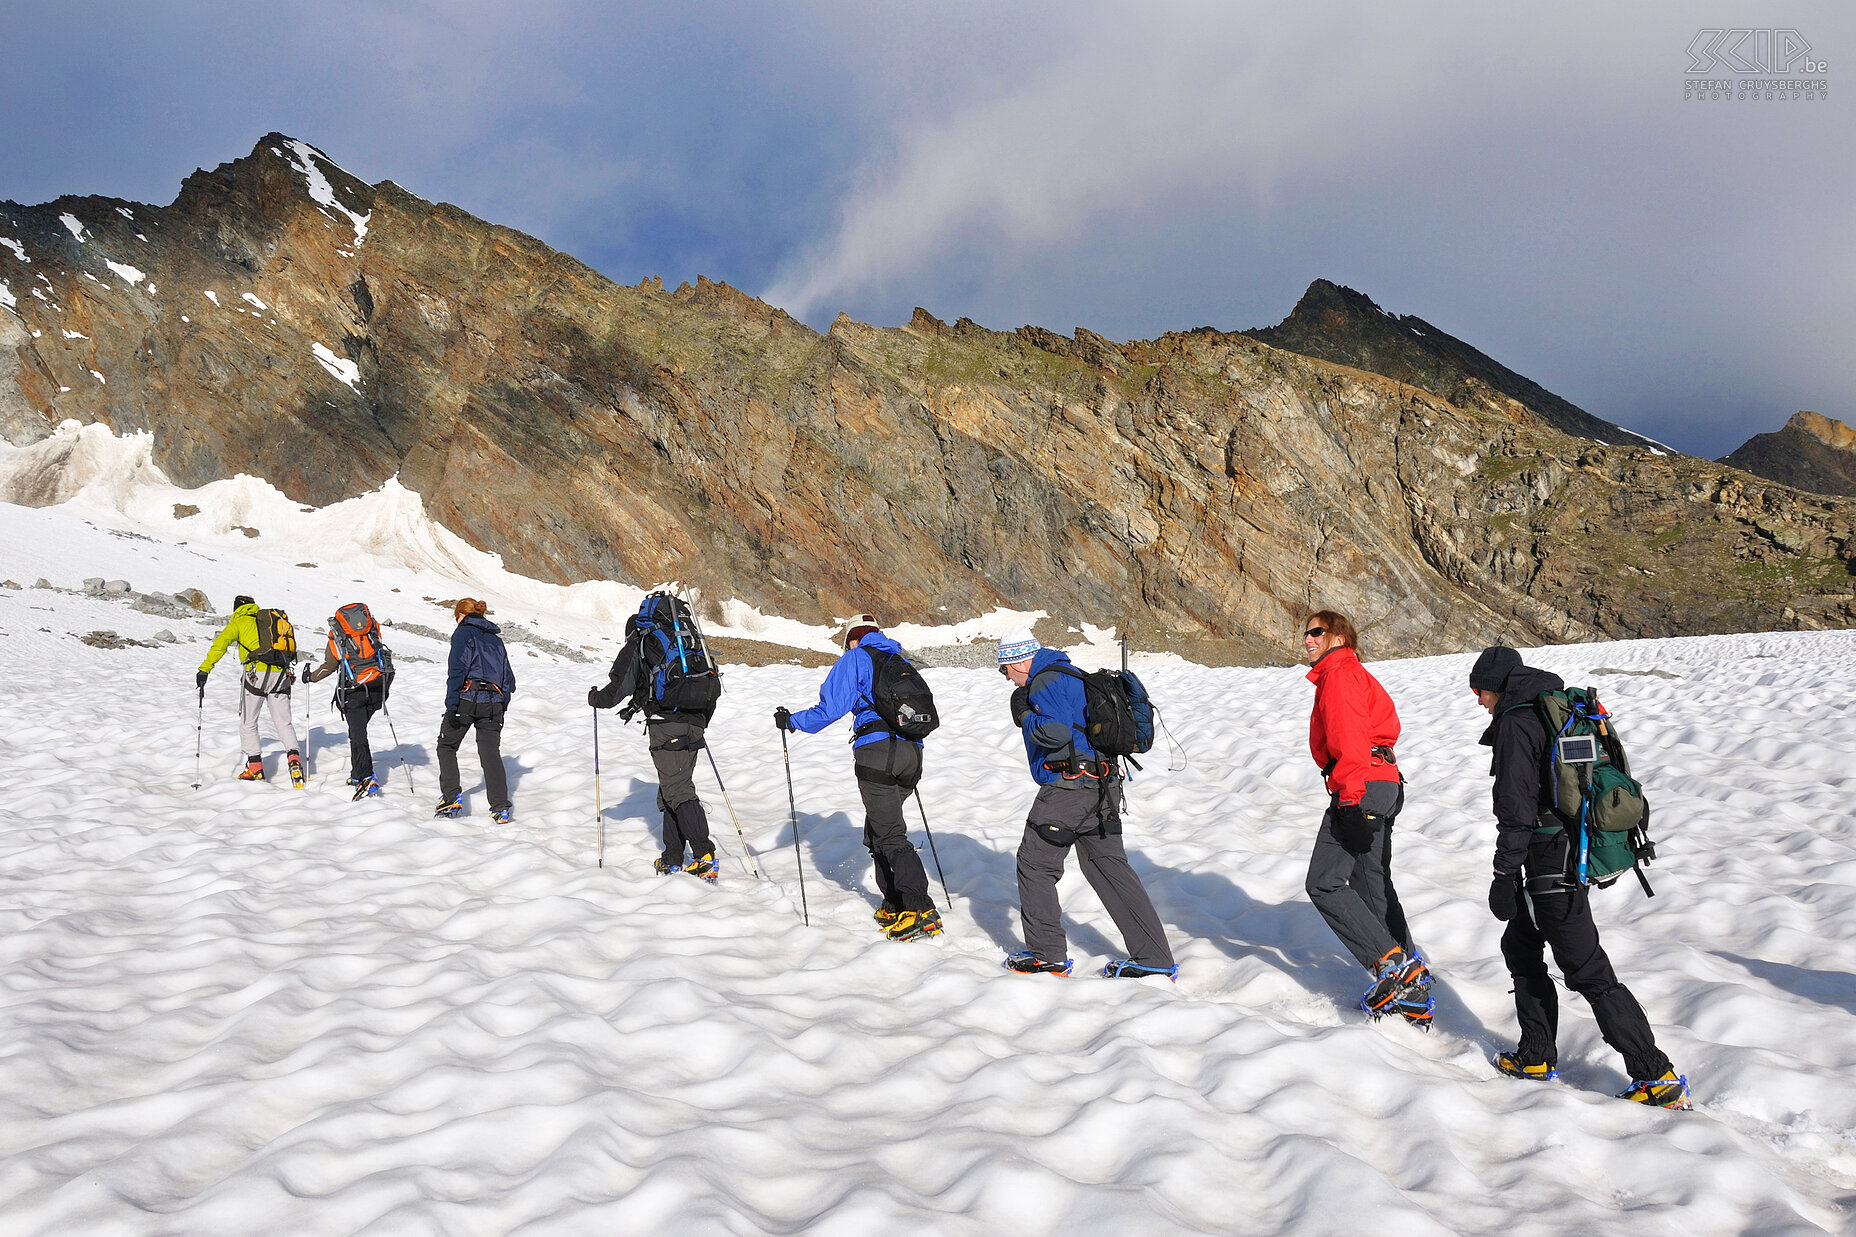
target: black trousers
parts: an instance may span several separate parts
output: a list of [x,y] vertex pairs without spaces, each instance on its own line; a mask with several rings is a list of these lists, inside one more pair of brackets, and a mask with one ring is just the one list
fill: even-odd
[[446,713],[442,719],[437,744],[441,795],[448,800],[457,799],[461,793],[461,780],[458,764],[458,750],[465,734],[475,727],[477,748],[492,812],[511,807],[506,774],[500,755],[500,740],[505,705],[464,702],[460,710],[481,710],[481,715],[472,716],[467,712]]
[[708,828],[705,808],[697,795],[693,779],[699,753],[705,745],[705,727],[694,722],[669,718],[648,718],[646,724],[650,755],[659,779],[658,805],[662,814],[663,862],[682,865],[686,851],[695,859],[714,858],[715,849]]
[[373,758],[367,728],[371,718],[384,704],[384,692],[376,685],[352,687],[342,694],[340,708],[346,722],[351,765],[351,779],[357,784],[362,784],[374,776]]
[[872,857],[874,872],[884,909],[894,911],[922,911],[935,909],[921,857],[908,839],[903,807],[921,775],[923,750],[913,742],[887,737],[854,749],[855,772],[866,815],[863,840]]
[[[1590,889],[1582,888],[1530,895],[1522,900],[1501,938],[1501,950],[1513,982],[1521,1036],[1517,1053],[1523,1063],[1557,1063],[1558,997],[1543,954],[1550,947],[1568,988],[1584,997],[1591,1006],[1604,1041],[1622,1055],[1633,1080],[1656,1079],[1672,1068],[1669,1060],[1657,1046],[1646,1015],[1632,993],[1618,979],[1600,941],[1590,906]],[[1564,871],[1566,835],[1535,836],[1527,861],[1529,875],[1536,878]]]

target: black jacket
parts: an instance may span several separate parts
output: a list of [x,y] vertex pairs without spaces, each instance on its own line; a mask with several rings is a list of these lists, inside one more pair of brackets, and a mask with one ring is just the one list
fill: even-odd
[[1511,673],[1489,726],[1481,738],[1481,744],[1492,748],[1493,805],[1498,834],[1493,870],[1497,876],[1521,873],[1539,816],[1552,806],[1548,740],[1545,724],[1533,702],[1541,692],[1564,689],[1563,679],[1553,673],[1522,665]]
[[665,708],[651,698],[648,680],[658,667],[640,634],[636,615],[626,619],[626,642],[612,664],[607,685],[592,696],[596,708],[610,708],[630,700],[636,709],[645,713],[648,718],[659,718],[689,722],[707,727],[715,710],[685,711]]

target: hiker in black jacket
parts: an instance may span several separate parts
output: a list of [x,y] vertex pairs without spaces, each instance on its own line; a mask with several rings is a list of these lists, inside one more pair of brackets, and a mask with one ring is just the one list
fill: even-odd
[[1515,649],[1498,646],[1485,649],[1470,672],[1470,687],[1493,720],[1479,742],[1492,748],[1493,801],[1498,833],[1488,905],[1495,918],[1506,923],[1500,946],[1513,983],[1521,1039],[1514,1052],[1499,1054],[1494,1063],[1501,1072],[1521,1079],[1546,1080],[1557,1077],[1557,994],[1543,956],[1549,946],[1569,988],[1589,1001],[1604,1041],[1623,1055],[1633,1083],[1620,1097],[1668,1108],[1689,1108],[1689,1086],[1658,1047],[1643,1008],[1616,976],[1600,942],[1590,906],[1590,889],[1569,878],[1573,840],[1553,810],[1551,741],[1537,700],[1541,693],[1565,687],[1558,675],[1524,665]]
[[[626,703],[620,717],[628,722],[635,712],[644,712],[649,753],[658,777],[657,805],[661,811],[663,850],[653,867],[661,876],[682,870],[712,882],[718,878],[714,844],[710,836],[705,808],[695,789],[694,772],[715,707],[713,700],[699,708],[677,708],[674,700],[656,699],[653,684],[664,662],[655,641],[647,641],[637,615],[626,618],[626,642],[613,663],[605,687],[589,689],[587,701],[596,710]],[[646,598],[647,606],[658,597]]]

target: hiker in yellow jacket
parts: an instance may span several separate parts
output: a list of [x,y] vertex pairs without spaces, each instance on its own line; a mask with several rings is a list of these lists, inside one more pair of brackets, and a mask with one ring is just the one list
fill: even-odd
[[296,655],[294,634],[281,611],[261,611],[250,596],[236,596],[233,615],[213,643],[195,678],[202,700],[208,676],[225,653],[236,643],[243,671],[239,707],[241,743],[246,762],[237,779],[261,782],[264,778],[258,722],[261,708],[267,704],[280,740],[287,745],[286,755],[293,786],[302,787],[305,782],[291,711],[290,693],[296,679],[291,664]]

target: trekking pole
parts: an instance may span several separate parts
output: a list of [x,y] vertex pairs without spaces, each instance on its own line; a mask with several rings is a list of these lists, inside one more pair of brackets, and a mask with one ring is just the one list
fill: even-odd
[[755,879],[763,879],[754,860],[752,851],[748,844],[729,795],[723,782],[711,748],[705,742],[704,749],[707,754],[715,777],[748,859],[748,865]]
[[803,875],[803,861],[800,850],[798,832],[798,825],[790,762],[790,755],[785,730],[781,729],[782,747],[789,793],[789,805],[795,853],[802,903],[802,916],[805,924],[809,927],[809,908],[806,902]]
[[938,857],[938,853],[926,815],[924,806],[918,785],[913,791],[923,823],[925,833],[928,839],[932,856],[943,888],[944,900],[951,913],[951,895],[948,891],[944,871]]
[[593,748],[595,771],[596,829],[597,836],[598,856],[597,866],[603,870],[604,831],[603,824],[603,810],[600,793],[600,770],[597,720],[599,711],[596,707],[592,709]]
[[199,687],[198,696],[199,707],[196,728],[196,779],[192,788],[196,790],[201,789],[202,781],[201,763],[202,759],[204,692],[204,686]]
[[408,791],[416,793],[413,776],[402,749],[383,696],[381,711],[387,722],[390,734],[393,739],[399,767],[406,773],[408,781]]

